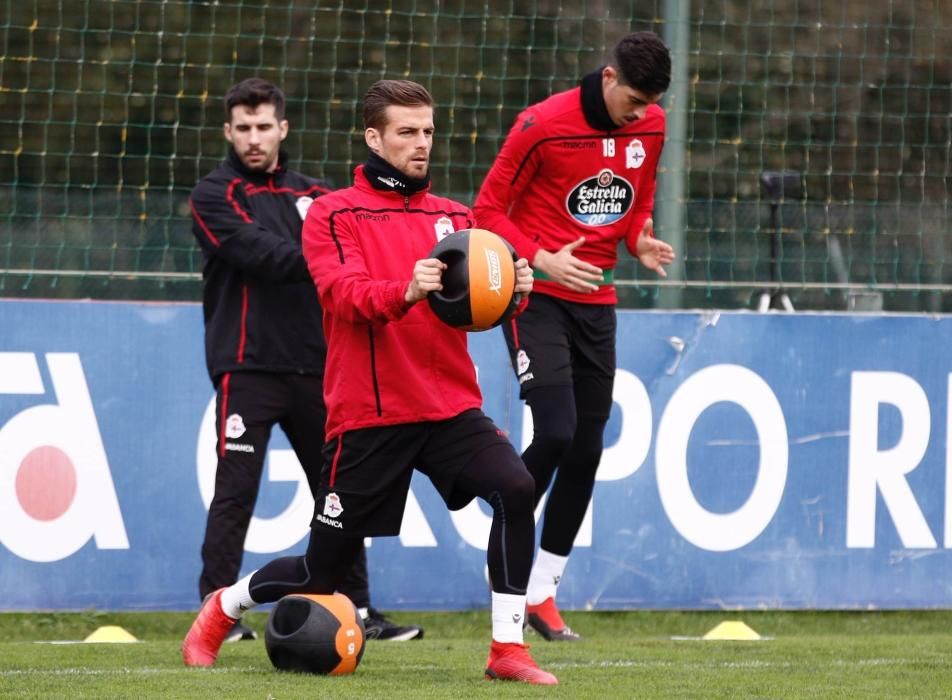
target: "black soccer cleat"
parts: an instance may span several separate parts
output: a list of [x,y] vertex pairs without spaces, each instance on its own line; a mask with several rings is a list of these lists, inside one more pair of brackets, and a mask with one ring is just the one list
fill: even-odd
[[539,605],[528,605],[526,624],[547,641],[580,641],[581,637],[564,623],[553,598],[549,597]]
[[363,620],[365,631],[365,638],[388,641],[405,641],[424,638],[424,629],[416,625],[401,626],[394,623],[373,607],[368,607],[368,618]]
[[225,639],[225,642],[233,642],[251,640],[257,640],[257,633],[252,629],[244,625],[241,620],[237,620],[232,627]]

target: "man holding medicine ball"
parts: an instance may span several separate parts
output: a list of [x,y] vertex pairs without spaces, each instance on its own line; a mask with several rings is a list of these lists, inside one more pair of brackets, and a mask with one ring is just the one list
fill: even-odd
[[[355,172],[354,186],[321,196],[309,210],[303,229],[304,253],[324,311],[323,324],[328,347],[324,392],[328,415],[324,461],[306,555],[276,559],[231,587],[219,591],[200,613],[183,645],[187,665],[212,665],[221,645],[219,630],[230,626],[245,610],[292,593],[333,593],[361,550],[364,536],[398,535],[413,468],[427,475],[452,510],[480,496],[494,509],[487,554],[492,596],[492,641],[485,676],[555,686],[557,679],[537,666],[523,643],[523,620],[534,539],[533,480],[504,434],[481,412],[482,398],[466,345],[466,332],[440,322],[423,299],[440,289],[444,263],[428,254],[438,240],[454,231],[473,227],[473,214],[466,206],[429,193],[429,160],[434,130],[432,98],[423,86],[407,80],[381,80],[366,92],[363,108],[365,140],[372,154]],[[532,290],[532,272],[523,258],[515,263],[515,293],[525,295]]]

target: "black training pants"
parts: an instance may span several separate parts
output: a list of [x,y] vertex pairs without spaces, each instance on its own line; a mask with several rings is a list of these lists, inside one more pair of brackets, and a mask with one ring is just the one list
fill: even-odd
[[[256,502],[267,449],[273,427],[278,424],[287,436],[304,470],[312,495],[318,486],[321,469],[326,413],[322,393],[321,376],[254,372],[234,372],[221,376],[217,388],[216,425],[218,438],[217,451],[218,459],[214,497],[209,509],[202,551],[203,568],[199,582],[200,597],[236,581],[241,567],[245,538]],[[339,590],[350,598],[357,607],[367,607],[370,603],[366,555],[361,539],[355,561]]]

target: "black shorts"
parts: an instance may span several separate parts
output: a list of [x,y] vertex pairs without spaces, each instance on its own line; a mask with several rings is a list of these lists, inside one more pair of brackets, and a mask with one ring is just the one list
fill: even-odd
[[474,496],[457,488],[455,483],[458,473],[488,448],[500,444],[508,446],[515,463],[521,466],[521,461],[505,434],[479,409],[470,409],[451,419],[354,430],[335,437],[324,445],[324,464],[311,527],[330,529],[349,536],[387,536],[399,534],[405,504],[414,468],[427,475],[451,510],[457,510],[470,502]]
[[607,386],[610,395],[616,368],[616,314],[614,304],[585,304],[567,301],[544,294],[533,293],[526,309],[503,327],[511,361],[520,385],[520,396],[523,400],[533,387],[564,385],[592,382]]

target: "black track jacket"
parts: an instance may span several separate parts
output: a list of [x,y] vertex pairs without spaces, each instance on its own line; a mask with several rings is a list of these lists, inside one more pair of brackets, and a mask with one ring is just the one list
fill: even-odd
[[190,201],[194,234],[204,254],[203,291],[206,360],[209,373],[216,386],[224,372],[253,371],[311,374],[323,374],[326,346],[322,330],[322,314],[315,287],[302,254],[301,237],[302,222],[313,199],[331,190],[325,182],[286,169],[287,153],[280,152],[278,169],[272,173],[249,171],[231,148],[225,162],[201,180],[192,191]]

